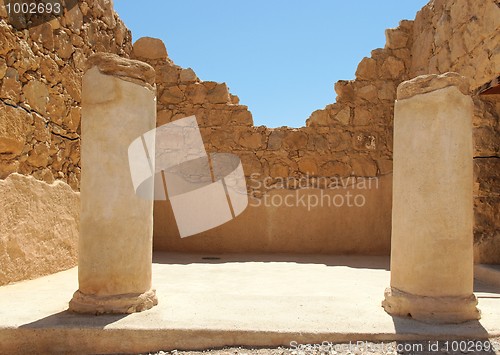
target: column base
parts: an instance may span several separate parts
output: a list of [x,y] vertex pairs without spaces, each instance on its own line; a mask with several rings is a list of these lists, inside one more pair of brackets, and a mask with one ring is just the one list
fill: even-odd
[[155,290],[150,290],[141,294],[126,294],[107,296],[86,295],[78,290],[74,294],[72,299],[69,303],[69,310],[76,313],[95,314],[103,314],[107,313],[116,314],[128,314],[147,310],[158,304],[158,301]]
[[427,323],[448,324],[453,324],[480,319],[480,311],[476,308],[477,304],[477,300],[474,293],[467,297],[431,297],[415,295],[398,290],[394,288],[387,288],[385,291],[385,300],[381,303],[386,312],[393,316],[408,317]]

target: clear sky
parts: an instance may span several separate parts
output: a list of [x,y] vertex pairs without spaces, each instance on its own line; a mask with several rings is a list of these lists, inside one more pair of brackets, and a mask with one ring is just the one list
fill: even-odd
[[336,96],[333,86],[336,81],[353,79],[357,65],[364,56],[369,56],[372,49],[383,47],[385,43],[384,29],[396,27],[401,19],[414,19],[416,12],[426,4],[429,0],[343,0],[176,0],[114,0],[115,9],[132,32],[134,41],[144,36],[161,38],[165,42],[170,58],[181,67],[192,67],[200,79],[207,81],[227,82],[232,94],[240,96],[240,103],[248,106],[253,115],[255,125],[301,127],[313,111],[335,101]]

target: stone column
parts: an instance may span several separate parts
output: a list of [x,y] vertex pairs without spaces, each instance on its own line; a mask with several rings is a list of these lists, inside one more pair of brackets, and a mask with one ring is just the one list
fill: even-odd
[[394,122],[394,149],[391,266],[391,287],[386,290],[383,306],[389,314],[399,316],[409,316],[415,319],[435,323],[457,323],[480,318],[476,307],[477,301],[473,293],[473,153],[472,130],[473,102],[468,95],[468,82],[455,72],[442,75],[427,75],[402,83],[398,88]]
[[[128,148],[134,139],[155,128],[156,120],[156,106],[154,80],[155,76],[154,69],[145,63],[126,59],[110,54],[96,54],[88,60],[88,69],[83,77],[82,100],[81,155],[81,226],[79,244],[79,287],[69,305],[70,310],[81,313],[130,313],[146,310],[157,304],[155,292],[152,288],[152,259],[153,201],[140,198],[134,191],[129,165]],[[154,160],[154,151],[149,154]]]

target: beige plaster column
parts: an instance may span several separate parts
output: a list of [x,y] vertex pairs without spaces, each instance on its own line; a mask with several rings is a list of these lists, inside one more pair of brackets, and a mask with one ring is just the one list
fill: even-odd
[[81,226],[79,244],[79,287],[69,305],[70,310],[81,313],[130,313],[146,310],[157,304],[155,292],[152,288],[152,259],[153,201],[140,198],[134,191],[129,165],[128,148],[134,139],[155,128],[156,110],[154,79],[154,69],[145,63],[121,58],[110,54],[97,54],[88,59],[88,68],[83,78],[82,98],[81,157]]
[[415,319],[436,323],[456,323],[480,318],[476,307],[477,301],[473,293],[473,154],[472,131],[473,102],[468,95],[468,83],[464,78],[452,72],[442,75],[430,75],[418,77],[399,86],[395,108],[394,129],[393,208],[392,216],[391,287],[386,290],[383,306],[389,314],[399,316],[410,316]]

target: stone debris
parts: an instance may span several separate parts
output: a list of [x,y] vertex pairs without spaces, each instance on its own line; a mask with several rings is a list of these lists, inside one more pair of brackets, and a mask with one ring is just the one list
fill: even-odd
[[[153,352],[147,355],[256,355],[364,355],[368,354],[387,355],[430,355],[441,354],[445,355],[466,354],[488,355],[495,354],[500,355],[500,338],[492,338],[488,340],[460,341],[414,341],[380,342],[356,341],[348,343],[338,343],[308,344],[300,348],[299,346],[291,347],[265,348],[249,348],[235,347],[219,349],[212,349],[200,351],[185,351],[179,350]],[[470,351],[467,351],[467,344],[475,346]],[[464,351],[459,350],[461,345]]]

